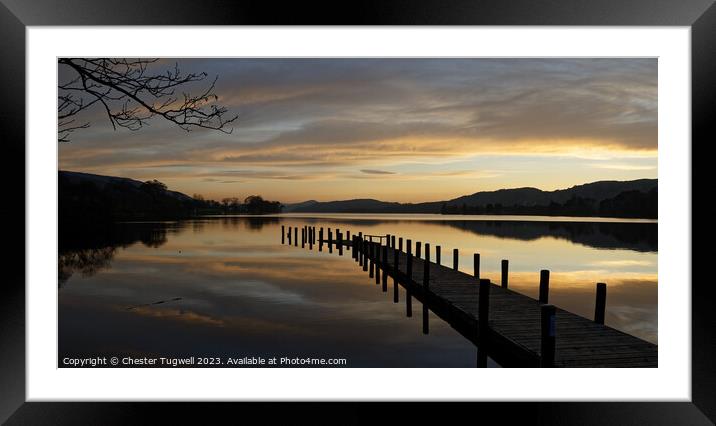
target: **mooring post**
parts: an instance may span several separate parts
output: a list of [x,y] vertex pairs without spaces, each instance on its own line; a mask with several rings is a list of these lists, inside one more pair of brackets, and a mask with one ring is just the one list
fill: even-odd
[[[390,234],[386,234],[386,246],[390,247],[391,240],[391,236]],[[382,242],[382,237],[381,240]]]
[[320,227],[319,234],[319,238],[318,236],[319,242],[319,252],[322,251],[323,244],[324,240],[324,231],[323,227]]
[[285,225],[282,225],[281,228],[281,241],[282,245],[285,244]]
[[595,311],[594,322],[600,324],[604,324],[605,320],[606,294],[606,283],[596,283],[596,296]]
[[287,234],[288,242],[289,247],[292,243],[291,241],[292,233],[291,227],[288,227],[288,232]]
[[373,242],[369,242],[369,278],[373,278],[374,276],[375,253],[375,245]]
[[415,257],[419,259],[421,258],[421,241],[420,243],[419,241],[415,243],[416,248],[415,253]]
[[406,242],[406,252],[407,256],[406,265],[406,273],[407,277],[406,288],[406,317],[412,317],[412,301],[411,288],[413,283],[412,278],[412,262],[413,258],[412,251],[412,243],[409,238]]
[[356,236],[354,235],[351,240],[351,247],[353,247],[351,254],[352,259],[356,260],[357,258],[356,240]]
[[309,238],[308,236],[309,246],[309,250],[312,250],[313,248],[313,229],[314,228],[310,227],[308,229]]
[[540,273],[539,296],[539,303],[544,304],[548,304],[549,292],[549,286],[550,270],[541,270]]
[[480,254],[478,253],[474,253],[473,257],[474,269],[474,277],[479,280],[480,278]]
[[491,284],[489,279],[480,279],[479,282],[478,313],[478,352],[477,367],[486,367],[489,326],[489,308],[490,290]]
[[304,226],[301,231],[301,246],[304,250],[305,249],[306,235],[306,230]]
[[294,246],[297,247],[298,245],[298,227],[294,227]]
[[556,333],[555,327],[556,317],[556,310],[554,306],[549,304],[544,304],[540,306],[541,316],[541,342],[540,367],[545,368],[554,366]]
[[393,270],[394,284],[394,295],[393,302],[398,304],[399,300],[399,286],[398,282],[399,264],[399,250],[396,248],[393,249],[394,259],[394,266]]
[[424,265],[423,288],[423,333],[428,335],[429,331],[429,313],[427,303],[428,303],[430,268],[430,247],[429,243],[425,243],[425,258],[423,263]]
[[[351,235],[349,230],[347,231],[346,232],[346,239],[347,241],[351,241]],[[352,243],[351,246],[347,246],[347,248],[345,249],[350,250],[352,245]]]
[[502,288],[508,288],[508,260],[504,258],[501,262],[501,284]]
[[441,265],[441,246],[437,245],[435,248],[435,261],[436,265]]
[[333,233],[331,229],[332,228],[328,228],[328,245],[329,253],[332,253],[333,251]]
[[387,292],[388,270],[388,251],[389,249],[387,245],[383,247],[382,260],[382,288],[383,292]]
[[401,236],[398,241],[398,248],[401,253],[403,249],[403,239]]
[[459,253],[457,248],[453,249],[453,268],[456,272],[458,269],[458,267]]
[[391,238],[391,248],[393,248],[393,250],[396,246],[396,239],[395,235],[392,235]]
[[343,256],[343,239],[342,235],[338,229],[336,231],[336,237],[337,241],[338,249],[339,256]]

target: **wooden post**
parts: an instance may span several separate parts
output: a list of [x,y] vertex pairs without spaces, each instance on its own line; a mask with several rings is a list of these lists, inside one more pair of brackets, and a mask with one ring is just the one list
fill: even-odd
[[458,267],[459,253],[457,248],[453,249],[453,269],[457,271],[458,269]]
[[540,363],[540,367],[544,368],[553,367],[554,365],[555,351],[555,338],[556,334],[555,325],[555,318],[556,310],[554,306],[549,304],[544,304],[540,306],[541,316],[541,342]]
[[331,228],[328,228],[328,245],[329,253],[332,253],[333,251],[333,234]]
[[[347,231],[346,232],[346,239],[347,241],[351,241],[351,235],[349,230]],[[347,246],[347,250],[350,250],[352,245],[351,246]]]
[[430,247],[429,243],[425,243],[425,258],[423,263],[424,265],[423,288],[423,311],[422,309],[423,317],[423,333],[428,335],[429,331],[429,318],[428,303],[429,291],[430,257]]
[[403,249],[403,239],[401,236],[399,239],[399,243],[398,248],[401,253]]
[[604,324],[605,320],[606,294],[606,283],[596,283],[596,294],[595,311],[594,322],[600,324]]
[[307,236],[306,235],[306,230],[304,226],[301,231],[301,246],[304,250],[305,248],[305,244]]
[[338,250],[339,256],[343,256],[343,239],[342,235],[338,229],[336,231],[336,237],[338,245]]
[[491,283],[489,279],[479,279],[479,286],[478,309],[478,359],[477,361],[478,367],[486,367],[488,343],[489,323],[489,304]]
[[319,231],[319,252],[322,251],[323,244],[324,240],[324,230],[322,226]]
[[441,265],[441,246],[437,245],[435,249],[436,249],[435,258],[436,259],[435,261],[436,265]]
[[550,270],[541,270],[540,273],[539,296],[539,303],[544,304],[548,303],[549,290],[549,286]]
[[375,249],[375,245],[373,242],[369,242],[369,278],[373,278],[374,276],[374,263],[375,263],[374,259],[375,253],[374,254]]
[[309,244],[309,250],[312,250],[313,248],[313,227],[309,227],[308,230],[308,234],[309,234],[308,238]]
[[281,241],[282,245],[285,244],[285,225],[282,225],[281,228]]
[[362,241],[361,250],[361,254],[363,270],[364,272],[368,270],[368,257],[367,259],[369,247],[368,246],[368,242],[365,240],[360,240]]
[[390,246],[391,236],[390,234],[386,234],[386,246]]
[[474,277],[479,280],[480,278],[480,254],[478,253],[474,253],[473,257],[474,269]]
[[501,262],[501,286],[504,288],[508,288],[508,260],[504,259]]
[[298,247],[298,227],[294,227],[294,246]]
[[420,243],[419,241],[415,243],[416,248],[415,253],[415,257],[419,259],[421,258],[421,241]]
[[396,246],[396,238],[394,234],[393,236],[392,234],[391,239],[390,247],[394,249]]
[[393,270],[394,284],[394,294],[393,303],[399,303],[399,286],[398,282],[399,262],[399,250],[396,248],[393,249],[394,259],[394,266]]
[[383,248],[382,253],[382,288],[383,292],[387,292],[388,270],[388,262],[387,258],[388,250],[389,249],[387,245],[382,247]]
[[412,243],[409,238],[406,242],[407,259],[406,262],[406,273],[407,277],[406,288],[406,317],[412,317],[412,301],[411,288],[413,283],[412,278],[412,262],[413,258],[412,251]]

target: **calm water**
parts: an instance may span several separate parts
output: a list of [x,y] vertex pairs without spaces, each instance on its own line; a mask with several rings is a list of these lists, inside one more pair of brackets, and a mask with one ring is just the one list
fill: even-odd
[[419,302],[413,301],[413,318],[406,318],[402,287],[399,304],[392,303],[392,290],[385,294],[352,260],[348,251],[342,256],[279,244],[281,226],[315,225],[371,234],[390,234],[443,246],[443,264],[450,262],[452,247],[460,250],[460,270],[472,272],[472,252],[481,253],[483,276],[499,283],[501,258],[510,259],[510,288],[536,298],[540,269],[551,269],[550,303],[584,316],[593,317],[595,282],[608,283],[606,324],[657,344],[657,223],[623,222],[571,222],[565,218],[504,218],[449,217],[437,215],[345,215],[329,214],[251,218],[239,217],[206,218],[180,222],[128,223],[83,235],[73,232],[60,238],[59,299],[59,357],[116,356],[298,357],[345,358],[347,367],[475,367],[476,347],[431,313],[429,335],[422,335]]

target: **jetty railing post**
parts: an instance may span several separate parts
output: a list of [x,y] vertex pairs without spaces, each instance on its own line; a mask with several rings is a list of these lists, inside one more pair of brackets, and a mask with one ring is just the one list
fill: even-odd
[[294,246],[297,247],[298,245],[298,227],[294,227]]
[[[386,246],[390,246],[391,239],[391,235],[390,234],[386,234]],[[382,242],[382,237],[381,240]]]
[[285,244],[285,225],[282,225],[281,228],[281,243],[282,245]]
[[363,270],[364,272],[368,270],[368,261],[367,257],[368,253],[368,242],[364,239],[360,241],[362,241],[361,248],[361,254]]
[[320,227],[319,234],[319,238],[318,236],[319,242],[319,252],[322,251],[323,244],[324,240],[324,231],[323,227]]
[[309,250],[312,250],[313,248],[313,227],[309,227],[308,230],[309,238],[308,236],[309,246]]
[[539,303],[544,304],[548,304],[549,290],[549,286],[550,270],[541,270],[540,273],[539,296]]
[[333,234],[331,228],[328,228],[328,245],[329,253],[332,253],[333,251]]
[[606,294],[606,283],[596,283],[596,294],[595,311],[594,322],[600,324],[604,324],[605,320]]
[[488,334],[489,332],[489,305],[491,283],[489,279],[479,279],[478,316],[478,346],[477,367],[486,367],[487,361]]
[[389,251],[388,245],[382,247],[382,265],[381,263],[382,269],[382,291],[387,293],[388,270],[388,249]]
[[351,254],[352,259],[356,260],[357,258],[356,240],[356,236],[354,235],[351,240],[351,247],[353,247]]
[[[346,232],[346,239],[347,241],[351,241],[351,235],[349,230],[347,231]],[[351,248],[351,246],[347,246],[347,248],[345,249],[350,250]]]
[[301,231],[301,247],[305,249],[306,235],[306,230],[304,226]]
[[435,248],[435,262],[437,266],[441,265],[441,246],[437,245]]
[[400,253],[398,248],[394,248],[393,252],[394,254],[394,266],[393,270],[394,286],[394,295],[393,302],[398,304],[399,300],[399,286],[398,282],[399,264],[399,255]]
[[506,258],[501,261],[501,284],[502,288],[508,288],[508,268],[509,262]]
[[406,317],[412,317],[412,301],[411,288],[413,283],[412,278],[412,262],[413,258],[412,251],[412,242],[409,238],[406,242],[406,252],[407,256],[406,265],[406,274],[407,278],[406,287]]
[[456,272],[458,269],[458,267],[459,253],[457,248],[453,249],[453,268]]
[[429,334],[429,319],[428,302],[430,270],[430,247],[429,243],[425,243],[425,258],[423,264],[424,264],[423,287],[423,302],[422,306],[423,322],[423,334]]
[[554,306],[549,304],[544,304],[540,306],[541,316],[541,340],[540,367],[545,368],[554,367],[556,333],[555,326],[555,318],[556,310]]
[[480,254],[478,253],[474,253],[473,257],[474,271],[474,277],[479,280],[480,278]]
[[403,238],[401,237],[400,236],[399,241],[398,249],[401,253],[403,249]]
[[375,252],[375,245],[372,241],[370,242],[369,243],[369,256],[368,254],[369,260],[369,278],[373,278],[374,276]]
[[415,257],[419,259],[421,258],[421,242],[417,241],[415,244],[415,249],[416,247],[415,253]]
[[395,235],[392,235],[391,238],[391,243],[390,245],[393,250],[396,246],[396,239]]

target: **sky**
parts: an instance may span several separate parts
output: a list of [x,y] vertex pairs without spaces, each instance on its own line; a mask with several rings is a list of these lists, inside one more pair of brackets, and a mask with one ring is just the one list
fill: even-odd
[[[216,199],[254,195],[287,203],[314,199],[320,201],[366,198],[404,202],[445,200],[480,191],[530,186],[548,191],[599,180],[626,180],[657,177],[657,58],[542,58],[538,59],[456,58],[298,58],[274,59],[225,58],[221,59],[162,59],[157,68],[178,66],[184,72],[208,72],[208,80],[187,90],[197,93],[216,75],[218,103],[237,116],[231,135],[204,129],[188,132],[158,117],[138,131],[113,128],[99,107],[83,112],[92,127],[74,132],[70,143],[59,143],[59,169],[146,180],[158,179],[177,191]],[[72,74],[61,66],[58,71],[60,83]]]

